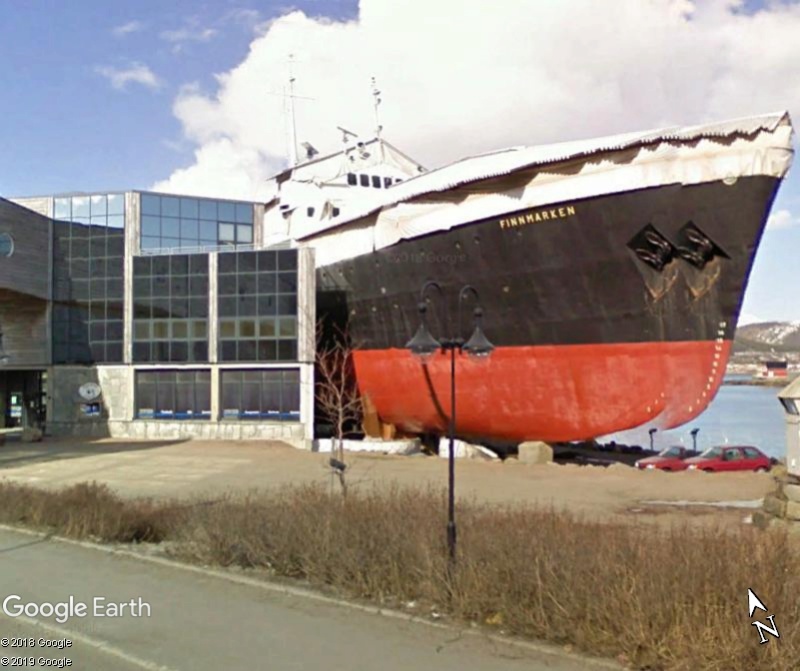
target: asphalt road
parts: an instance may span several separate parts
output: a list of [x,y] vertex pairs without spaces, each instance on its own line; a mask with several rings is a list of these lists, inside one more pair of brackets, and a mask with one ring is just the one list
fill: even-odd
[[[481,636],[373,614],[346,606],[239,583],[215,576],[0,529],[0,603],[10,595],[21,596],[21,604],[61,603],[73,599],[89,604],[89,614],[59,624],[51,617],[12,618],[0,612],[0,636],[6,644],[16,638],[35,639],[37,648],[1,648],[0,656],[73,660],[70,668],[96,671],[265,670],[387,671],[417,669],[444,671],[512,671],[575,671],[596,668],[588,662],[498,643]],[[136,602],[139,617],[131,610],[120,617],[96,616],[91,611],[95,597],[105,597],[108,603]],[[38,647],[39,639],[72,641],[73,647],[55,651]],[[138,604],[139,598],[150,605],[150,616]]]

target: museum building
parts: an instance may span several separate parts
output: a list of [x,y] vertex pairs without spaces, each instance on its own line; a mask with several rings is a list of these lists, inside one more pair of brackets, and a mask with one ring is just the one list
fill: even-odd
[[39,426],[52,435],[84,435],[129,438],[278,438],[301,446],[312,438],[313,420],[314,313],[314,266],[312,250],[263,245],[264,204],[133,191],[0,200],[0,421],[4,427]]

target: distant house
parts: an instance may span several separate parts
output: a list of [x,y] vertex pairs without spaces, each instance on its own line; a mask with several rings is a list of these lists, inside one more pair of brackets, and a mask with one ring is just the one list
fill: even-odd
[[784,378],[788,377],[788,361],[766,361],[762,363],[762,368],[758,374],[759,377],[770,378]]

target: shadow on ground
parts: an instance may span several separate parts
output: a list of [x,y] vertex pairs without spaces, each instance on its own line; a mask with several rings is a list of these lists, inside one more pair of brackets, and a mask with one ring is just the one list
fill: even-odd
[[97,456],[103,454],[110,454],[145,451],[188,442],[184,440],[135,442],[119,442],[107,439],[65,439],[46,437],[42,442],[25,443],[18,440],[7,440],[0,448],[0,470],[9,469],[35,464],[41,464],[55,461]]

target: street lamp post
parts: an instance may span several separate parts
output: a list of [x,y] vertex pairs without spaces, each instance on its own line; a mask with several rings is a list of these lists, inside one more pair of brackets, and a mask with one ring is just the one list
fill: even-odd
[[700,429],[698,428],[694,428],[690,433],[692,437],[693,443],[693,451],[697,452],[697,433],[698,435]]
[[[443,296],[442,287],[436,281],[428,281],[422,288],[418,306],[421,322],[414,337],[407,343],[406,348],[425,361],[437,352],[450,353],[450,415],[448,425],[449,448],[448,457],[448,505],[447,544],[451,567],[455,563],[457,538],[455,515],[455,450],[454,446],[456,425],[456,352],[460,355],[465,352],[474,358],[486,358],[495,348],[485,335],[481,327],[483,312],[478,302],[479,298],[477,290],[469,285],[463,286],[458,295],[458,319],[456,336],[437,340],[431,333],[427,324],[427,307],[426,295],[429,289],[434,289]],[[476,306],[473,311],[474,329],[470,338],[465,341],[462,336],[461,308],[464,301],[470,294],[475,298]]]
[[650,451],[653,452],[654,450],[654,437],[655,433],[659,430],[656,428],[652,428],[647,432],[649,433],[650,443]]

